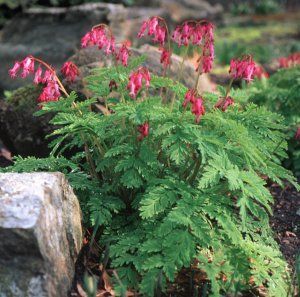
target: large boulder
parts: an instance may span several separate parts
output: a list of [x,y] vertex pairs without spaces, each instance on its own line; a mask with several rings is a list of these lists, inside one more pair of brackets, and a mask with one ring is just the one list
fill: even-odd
[[61,173],[6,173],[0,175],[0,255],[0,297],[67,297],[70,289],[74,273],[74,264],[81,247],[82,240],[81,215],[78,201],[72,190]]

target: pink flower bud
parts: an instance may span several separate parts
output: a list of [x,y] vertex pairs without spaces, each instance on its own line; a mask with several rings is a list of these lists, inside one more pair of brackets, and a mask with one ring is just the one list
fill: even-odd
[[53,71],[51,71],[47,69],[44,74],[44,76],[41,82],[44,83],[50,82],[50,81],[54,80],[54,75]]
[[165,42],[166,36],[166,29],[164,27],[158,26],[157,25],[157,30],[155,31],[153,41],[158,43],[163,46]]
[[147,68],[143,67],[142,74],[143,74],[143,78],[145,82],[146,87],[149,87],[150,86],[151,76],[149,70]]
[[105,46],[106,47],[105,51],[106,55],[108,55],[115,52],[115,39],[112,35],[112,37],[106,41]]
[[81,44],[82,48],[85,48],[89,46],[91,39],[90,32],[87,33],[83,36],[81,40]]
[[9,71],[9,75],[12,77],[10,78],[14,78],[18,75],[17,74],[21,67],[21,62],[15,62],[14,66]]
[[65,76],[68,81],[73,82],[74,82],[76,78],[79,74],[79,72],[78,68],[73,62],[69,61],[64,63],[61,69],[61,73]]
[[132,73],[129,78],[129,83],[128,81],[127,89],[131,92],[129,93],[132,98],[134,98],[136,97],[138,92],[141,90],[143,82],[144,82],[145,86],[148,87],[150,86],[150,82],[151,78],[150,74],[147,68],[143,67],[140,67],[137,71]]
[[26,57],[21,63],[22,66],[21,66],[23,69],[23,73],[22,71],[21,77],[24,78],[28,76],[29,74],[34,72],[34,60],[30,57]]
[[203,98],[201,97],[197,98],[196,98],[192,106],[192,113],[195,114],[196,118],[195,117],[195,122],[198,123],[200,122],[201,116],[205,114],[205,108],[203,104]]
[[160,48],[160,51],[162,51],[161,55],[160,62],[163,66],[166,69],[171,63],[171,55],[173,54],[164,48]]
[[38,84],[42,82],[43,81],[42,76],[42,70],[41,66],[39,66],[35,74],[34,81],[35,84]]
[[185,96],[184,101],[182,105],[184,107],[186,107],[188,103],[192,103],[193,104],[195,100],[195,95],[196,91],[194,89],[190,89],[186,92]]
[[146,29],[147,31],[148,25],[148,21],[143,21],[142,25],[139,32],[138,33],[137,37],[140,38],[144,36],[145,34]]
[[152,35],[156,32],[158,24],[159,24],[157,17],[155,17],[151,18],[148,22],[148,35]]
[[121,62],[124,66],[127,66],[128,64],[128,60],[130,53],[130,52],[128,48],[128,47],[130,43],[128,42],[124,42],[118,53],[116,55],[116,59]]
[[229,72],[232,78],[237,79],[243,79],[249,82],[253,79],[256,67],[255,63],[252,58],[251,56],[245,56],[242,60],[236,59],[232,59],[230,63],[230,68]]
[[181,26],[177,26],[171,37],[174,42],[178,44],[178,46],[181,46],[182,45],[181,40]]

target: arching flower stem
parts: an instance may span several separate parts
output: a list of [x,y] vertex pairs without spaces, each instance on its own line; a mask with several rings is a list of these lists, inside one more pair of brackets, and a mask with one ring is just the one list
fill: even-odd
[[42,60],[33,56],[28,56],[32,59],[46,67],[47,69],[53,73],[54,77],[60,88],[63,93],[68,97],[69,97],[69,95],[65,88],[64,87],[57,75],[55,70],[48,64]]

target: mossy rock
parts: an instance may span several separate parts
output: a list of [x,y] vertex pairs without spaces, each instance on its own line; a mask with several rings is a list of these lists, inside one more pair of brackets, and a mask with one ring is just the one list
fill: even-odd
[[46,137],[47,134],[51,133],[52,127],[48,124],[52,115],[48,115],[39,117],[33,116],[34,112],[38,110],[37,98],[41,92],[41,86],[28,85],[6,94],[6,98],[0,100],[0,131],[1,139],[7,148],[15,155],[20,155],[24,156],[33,155],[39,157],[45,156],[49,153],[48,144]]
[[23,87],[19,88],[14,91],[10,92],[6,92],[6,98],[4,99],[9,105],[13,106],[16,110],[21,110],[25,108],[32,111],[33,112],[36,110],[37,106],[37,99],[41,92],[41,86],[36,86],[31,84]]

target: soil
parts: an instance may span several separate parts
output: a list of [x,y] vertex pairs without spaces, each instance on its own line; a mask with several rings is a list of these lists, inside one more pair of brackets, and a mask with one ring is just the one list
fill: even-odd
[[300,193],[295,190],[295,188],[288,184],[284,189],[275,184],[270,187],[270,189],[272,194],[275,199],[274,210],[274,214],[271,220],[271,226],[274,231],[276,240],[279,244],[280,248],[288,263],[293,267],[295,262],[295,258],[300,251]]
[[[270,221],[271,226],[274,231],[275,238],[278,243],[283,254],[292,270],[294,270],[295,262],[296,258],[300,251],[300,192],[297,192],[293,186],[288,184],[283,188],[276,184],[272,184],[269,188],[274,198],[274,205],[273,209],[274,213]],[[85,297],[83,289],[83,276],[86,270],[95,276],[99,281],[97,291],[97,297],[107,297],[111,296],[112,288],[106,272],[102,273],[103,269],[99,262],[99,255],[103,252],[94,244],[89,251],[89,241],[91,230],[89,230],[85,238],[86,243],[83,247],[80,255],[76,264],[76,270],[73,287],[70,296],[75,297]],[[183,271],[177,284],[171,287],[167,296],[172,297],[199,296],[203,296],[203,289],[205,289],[205,277],[199,272],[195,277],[200,281],[199,288],[199,293],[191,292],[190,286],[190,279],[184,271]],[[243,297],[252,296],[267,296],[262,292],[250,292],[242,295]],[[127,292],[127,296],[138,296],[131,292]],[[106,271],[110,274],[110,270]]]

